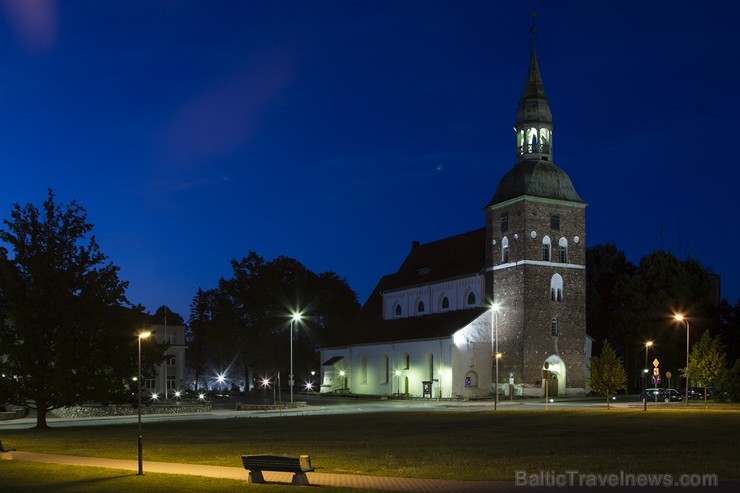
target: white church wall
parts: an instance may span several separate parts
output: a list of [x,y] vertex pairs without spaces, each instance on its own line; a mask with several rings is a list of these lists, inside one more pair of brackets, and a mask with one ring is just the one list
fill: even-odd
[[[453,380],[451,389],[452,397],[483,397],[491,394],[491,384],[493,380],[492,361],[492,319],[491,312],[487,311],[468,325],[458,331],[453,335],[452,358],[451,372]],[[470,385],[466,386],[466,378],[470,378]]]
[[[414,316],[422,316],[430,314],[481,306],[483,302],[484,284],[484,276],[474,275],[442,282],[422,285],[400,290],[383,293],[383,319],[404,318]],[[449,308],[442,308],[442,300],[446,296],[449,303]],[[420,300],[424,305],[424,312],[420,313],[417,308]],[[476,301],[471,304],[467,303],[471,292]],[[401,315],[397,314],[396,310],[399,305],[401,309]]]
[[344,359],[331,366],[322,366],[322,381],[321,392],[340,392],[346,382],[346,391],[354,394],[385,395],[399,394],[419,397],[423,395],[423,381],[432,381],[432,398],[446,398],[453,397],[451,390],[452,383],[451,372],[451,350],[452,342],[450,338],[442,338],[390,343],[358,345],[346,348],[331,348],[322,350],[321,357],[322,363],[338,355]]

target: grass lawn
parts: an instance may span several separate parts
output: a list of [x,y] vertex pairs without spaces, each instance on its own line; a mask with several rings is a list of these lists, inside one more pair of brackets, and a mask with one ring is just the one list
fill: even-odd
[[[429,478],[478,480],[514,480],[516,470],[597,473],[717,473],[720,480],[740,479],[740,463],[734,455],[740,436],[740,412],[733,410],[643,410],[513,411],[402,413],[380,413],[359,415],[302,416],[265,419],[241,418],[223,420],[151,423],[144,426],[144,460],[205,464],[239,467],[241,453],[267,453],[294,455],[309,453],[318,472],[331,472]],[[136,459],[136,425],[2,431],[4,445],[31,452]]]

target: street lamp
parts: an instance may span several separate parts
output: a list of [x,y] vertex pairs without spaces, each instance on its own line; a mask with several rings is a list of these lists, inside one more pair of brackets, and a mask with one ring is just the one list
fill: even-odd
[[677,321],[686,323],[686,365],[685,376],[686,380],[685,393],[685,403],[688,407],[689,389],[689,354],[690,350],[689,345],[689,341],[690,325],[688,319],[682,314],[674,314],[674,319]]
[[492,314],[492,322],[491,353],[495,360],[495,393],[494,410],[497,410],[499,387],[499,359],[501,355],[498,350],[498,312],[501,306],[497,303],[493,303],[491,306]]
[[141,406],[141,395],[142,391],[141,384],[142,379],[141,360],[141,341],[148,338],[153,334],[149,331],[143,331],[138,333],[138,408],[137,406],[138,414],[138,476],[143,474],[142,440]]
[[293,323],[302,320],[302,314],[298,312],[293,312],[290,322],[290,373],[289,377],[290,391],[290,399],[291,405],[293,402],[293,384],[294,380],[293,367]]
[[648,368],[648,349],[653,345],[653,341],[645,341],[645,366],[643,371],[644,375],[643,379],[644,383],[643,389],[644,391],[644,411],[648,410],[647,409],[647,398],[646,387]]
[[400,379],[401,371],[399,370],[395,370],[394,374],[395,374],[397,382],[396,388],[397,390],[397,395],[400,396]]

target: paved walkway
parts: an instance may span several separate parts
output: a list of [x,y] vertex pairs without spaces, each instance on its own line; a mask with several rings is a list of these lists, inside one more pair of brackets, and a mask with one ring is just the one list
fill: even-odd
[[[678,491],[682,492],[701,491],[708,491],[712,493],[734,493],[740,491],[740,481],[721,482],[718,487],[691,488],[673,487],[577,487],[573,486],[555,487],[532,487],[518,486],[512,481],[467,481],[407,478],[321,473],[307,473],[310,485],[351,488],[375,489],[389,491],[431,493],[507,493],[552,492],[564,493],[575,492],[616,492],[645,493],[651,491]],[[228,467],[145,461],[143,465],[144,473],[158,473],[201,476],[247,481],[247,471],[240,467]],[[112,459],[45,454],[17,451],[12,453],[14,460],[64,464],[78,466],[100,467],[133,471],[138,471],[138,462],[134,460]],[[291,483],[292,473],[263,472],[266,482]]]
[[[466,493],[505,492],[515,490],[513,482],[495,481],[462,481],[406,478],[320,473],[306,473],[311,485],[413,492],[447,493],[454,492]],[[202,476],[246,481],[248,472],[241,467],[228,467],[145,461],[143,465],[144,472]],[[128,460],[44,454],[17,451],[12,453],[14,460],[98,467],[138,471],[138,464],[136,460]],[[264,472],[263,476],[267,482],[291,483],[293,473]],[[521,493],[521,487],[515,489]]]

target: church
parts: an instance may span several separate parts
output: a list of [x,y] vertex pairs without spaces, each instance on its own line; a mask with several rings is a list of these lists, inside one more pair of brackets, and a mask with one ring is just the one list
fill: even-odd
[[513,167],[503,176],[485,209],[485,227],[421,245],[416,241],[397,272],[382,277],[355,320],[327,347],[321,349],[321,392],[447,398],[483,397],[495,394],[532,396],[585,394],[592,340],[586,333],[585,204],[566,173],[553,163],[553,122],[533,44],[525,86],[518,103],[514,128],[516,159]]

